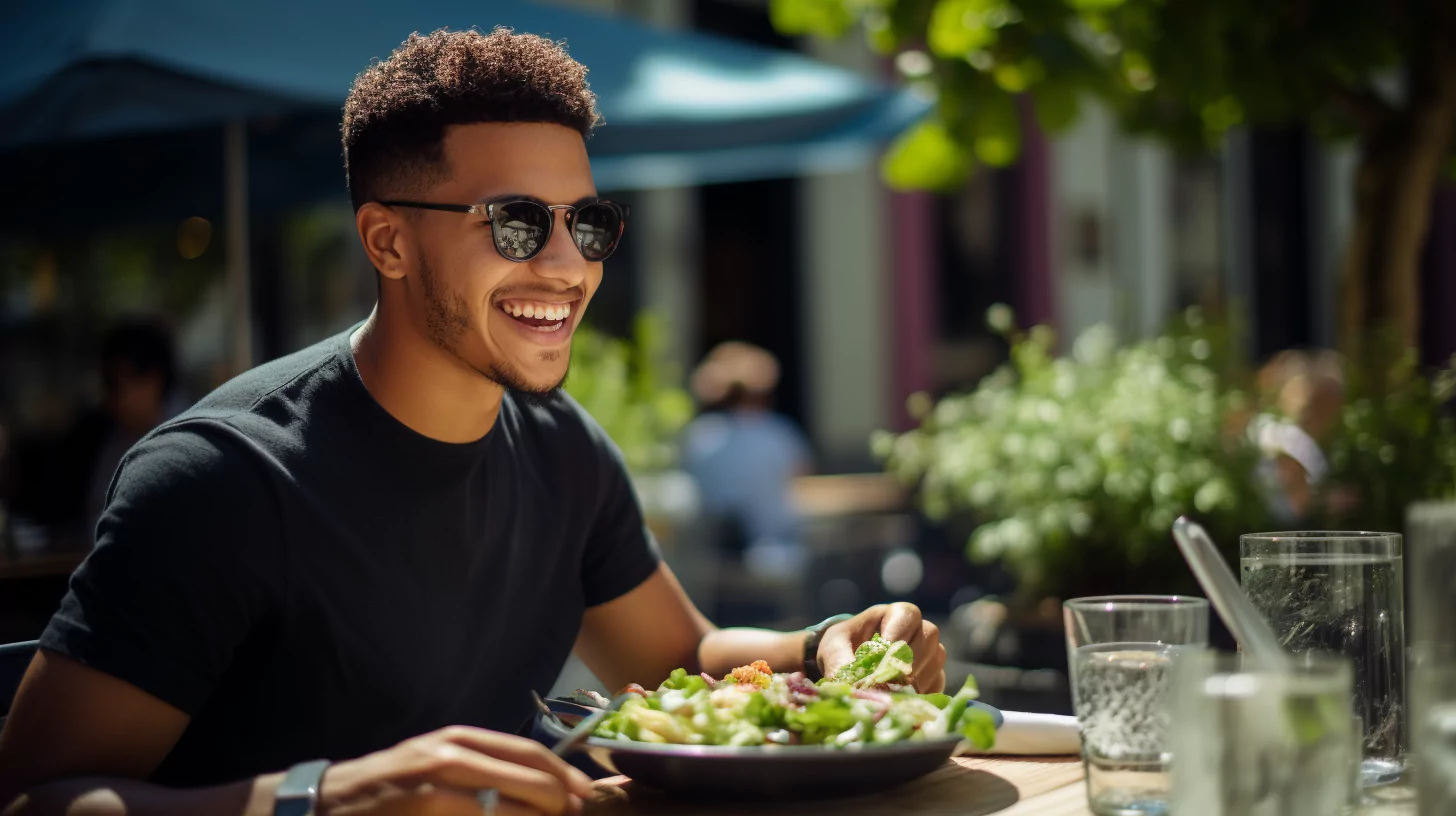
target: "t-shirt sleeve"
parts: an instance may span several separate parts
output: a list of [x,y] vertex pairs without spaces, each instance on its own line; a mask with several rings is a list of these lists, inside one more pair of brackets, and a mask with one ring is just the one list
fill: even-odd
[[585,602],[589,608],[615,599],[638,587],[656,571],[661,558],[655,539],[645,523],[640,503],[633,487],[622,456],[615,444],[599,428],[593,428],[593,439],[598,451],[600,496],[596,515],[584,552],[582,577]]
[[190,714],[197,714],[231,663],[236,649],[275,612],[281,577],[277,560],[279,507],[254,456],[224,432],[191,424],[167,429],[142,441],[122,460],[97,527],[96,547],[70,580],[69,590],[41,638],[40,646],[121,679]]

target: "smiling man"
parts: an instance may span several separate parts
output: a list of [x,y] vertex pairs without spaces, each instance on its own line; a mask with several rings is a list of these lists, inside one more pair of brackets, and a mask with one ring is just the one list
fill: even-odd
[[779,671],[832,671],[876,631],[912,642],[919,690],[941,689],[945,656],[935,629],[909,604],[879,607],[809,633],[716,629],[696,610],[656,552],[617,449],[559,387],[568,370],[571,338],[627,225],[628,208],[597,196],[584,144],[597,118],[583,68],[547,39],[498,31],[417,35],[357,78],[344,109],[343,143],[359,238],[379,277],[379,303],[367,320],[348,332],[242,375],[143,439],[121,462],[97,531],[97,545],[46,632],[0,739],[0,798],[15,813],[337,814],[576,812],[589,780],[517,733],[532,713],[530,691],[546,692],[573,649],[608,686],[655,685],[678,665],[720,674],[760,658]]

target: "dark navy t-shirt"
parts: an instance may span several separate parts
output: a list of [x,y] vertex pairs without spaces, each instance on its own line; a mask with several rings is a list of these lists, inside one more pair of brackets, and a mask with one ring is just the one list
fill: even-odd
[[515,732],[533,711],[529,690],[546,693],[570,653],[585,609],[621,596],[648,579],[660,561],[618,451],[595,422],[564,394],[531,404],[507,393],[492,431],[476,442],[452,445],[422,436],[394,419],[371,396],[359,377],[346,333],[241,375],[144,439],[122,459],[98,527],[96,548],[72,579],[69,591],[40,645],[122,679],[192,715],[190,725],[152,779],[167,785],[211,784],[278,770],[308,758],[348,759],[452,723]]

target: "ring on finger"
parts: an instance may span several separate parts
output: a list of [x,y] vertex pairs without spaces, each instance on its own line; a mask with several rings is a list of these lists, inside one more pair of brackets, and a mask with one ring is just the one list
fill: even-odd
[[491,788],[477,791],[477,801],[483,812],[484,816],[496,816],[499,805],[500,797],[497,789]]

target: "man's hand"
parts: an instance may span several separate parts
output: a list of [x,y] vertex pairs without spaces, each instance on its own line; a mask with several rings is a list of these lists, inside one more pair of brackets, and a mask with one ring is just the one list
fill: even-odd
[[476,791],[493,788],[501,795],[497,816],[523,816],[527,814],[573,814],[581,812],[583,800],[593,793],[590,779],[533,740],[457,725],[406,741],[392,748],[329,767],[321,781],[319,816],[378,816],[425,813],[447,816],[482,816]]
[[914,654],[910,683],[921,693],[941,692],[945,686],[944,668],[947,658],[946,650],[940,643],[938,628],[935,624],[923,620],[919,608],[909,602],[874,606],[847,621],[834,625],[826,631],[819,644],[818,660],[825,676],[831,676],[836,670],[852,661],[856,648],[878,632],[883,639],[890,641],[904,640],[908,642]]

